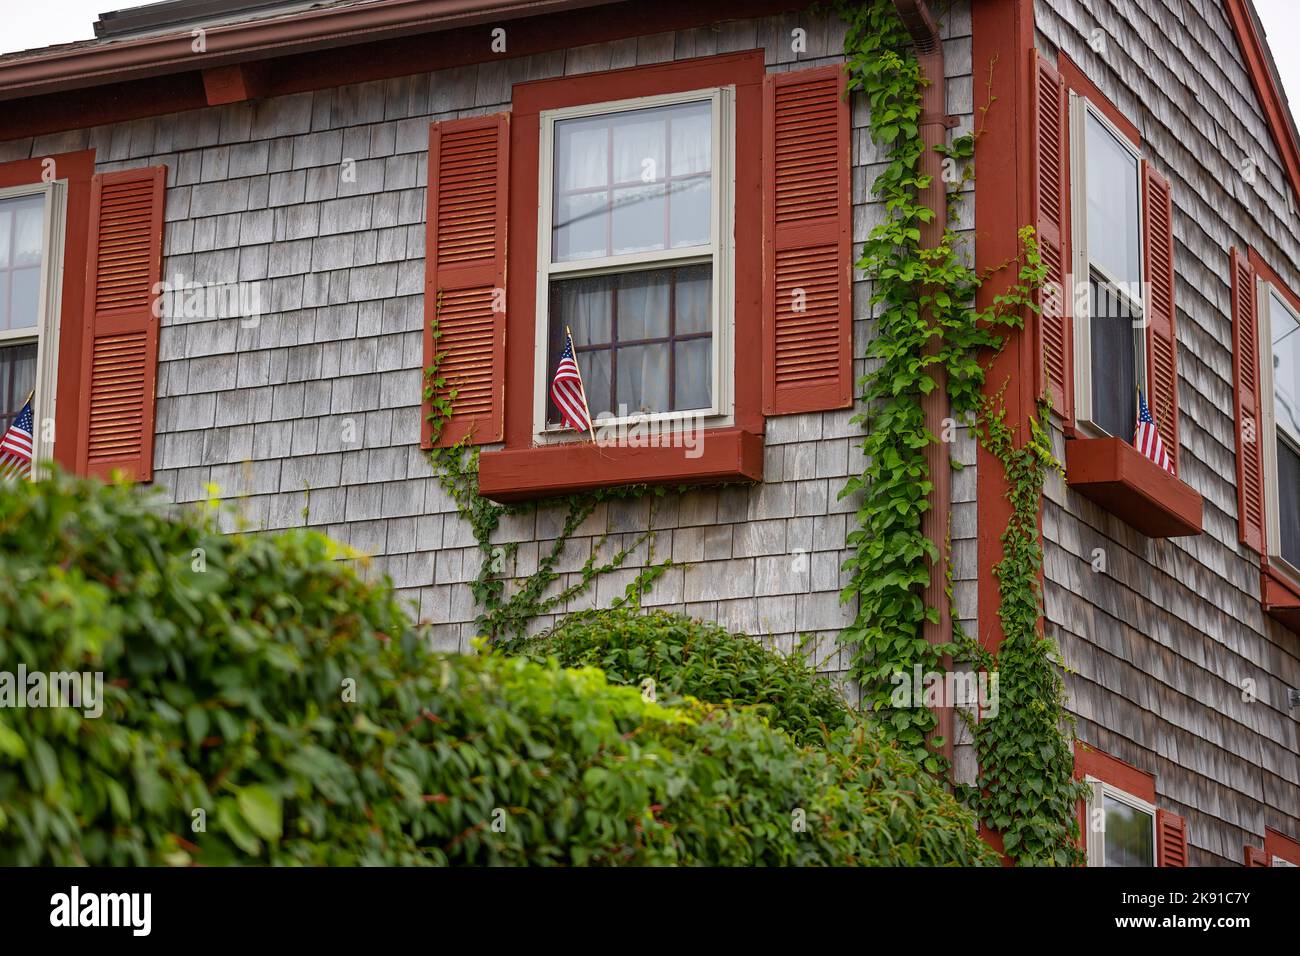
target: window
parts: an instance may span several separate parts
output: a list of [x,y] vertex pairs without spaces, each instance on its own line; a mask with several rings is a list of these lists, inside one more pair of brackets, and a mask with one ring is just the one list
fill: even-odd
[[726,424],[731,412],[731,282],[733,97],[730,87],[545,111],[541,115],[537,354],[534,432],[539,441],[570,436],[549,396],[550,380],[570,331],[593,419],[599,424],[707,415],[712,424]]
[[0,189],[0,433],[8,428],[31,394],[35,396],[33,409],[37,426],[34,435],[34,458],[48,458],[52,448],[41,441],[40,421],[53,417],[53,400],[57,361],[57,321],[61,268],[63,189],[62,184],[38,184]]
[[1086,779],[1092,788],[1092,796],[1088,804],[1087,849],[1088,866],[1100,867],[1151,867],[1156,865],[1156,808],[1151,804],[1089,775]]
[[1093,437],[1110,436],[1131,440],[1136,425],[1136,390],[1146,391],[1146,345],[1142,261],[1143,218],[1140,157],[1132,144],[1087,98],[1071,93],[1073,211],[1074,293],[1076,372],[1076,418]]
[[1260,399],[1263,405],[1263,453],[1268,502],[1266,508],[1269,553],[1283,560],[1300,574],[1300,404],[1300,317],[1290,301],[1267,281],[1261,281],[1259,291],[1259,340],[1261,347]]

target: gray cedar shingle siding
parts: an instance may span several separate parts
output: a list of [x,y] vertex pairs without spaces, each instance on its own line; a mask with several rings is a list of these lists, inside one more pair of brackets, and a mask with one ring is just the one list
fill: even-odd
[[[1241,862],[1243,844],[1261,845],[1266,824],[1293,835],[1300,833],[1300,749],[1295,712],[1287,709],[1286,688],[1300,685],[1300,638],[1261,613],[1258,557],[1238,543],[1228,250],[1253,246],[1294,283],[1300,231],[1280,161],[1221,4],[1038,0],[1039,47],[1049,55],[1063,49],[1141,130],[1145,150],[1174,185],[1178,320],[1181,477],[1204,496],[1204,535],[1181,539],[1150,541],[1054,479],[1049,484],[1044,516],[1047,632],[1057,640],[1070,669],[1067,682],[1081,738],[1156,775],[1159,804],[1187,816],[1192,865]],[[1250,185],[1240,172],[1244,158],[1257,164],[1256,182]],[[1092,572],[1094,548],[1105,552],[1106,573]],[[1089,45],[1095,34],[1105,39],[1103,55]],[[1246,681],[1254,681],[1253,702],[1242,695]]]
[[[95,146],[101,171],[165,162],[168,170],[164,275],[257,283],[263,314],[260,325],[182,315],[166,318],[160,339],[154,480],[180,502],[200,500],[214,481],[251,526],[272,529],[307,524],[374,556],[367,573],[388,575],[443,648],[467,649],[477,611],[468,588],[482,557],[418,446],[426,157],[429,122],[508,109],[512,83],[762,46],[771,72],[840,61],[843,27],[831,18],[799,14],[723,24],[0,144],[0,162]],[[1244,842],[1260,843],[1265,824],[1300,833],[1300,788],[1295,717],[1285,709],[1285,687],[1300,685],[1300,639],[1260,614],[1258,560],[1237,543],[1227,249],[1251,243],[1278,267],[1300,260],[1300,223],[1290,209],[1281,169],[1226,20],[1217,5],[1056,0],[1038,3],[1039,44],[1048,54],[1063,47],[1139,126],[1176,192],[1182,476],[1206,497],[1204,536],[1153,543],[1052,479],[1044,506],[1046,617],[1072,672],[1066,677],[1080,737],[1157,775],[1160,803],[1188,816],[1193,863],[1239,861]],[[677,561],[644,602],[723,622],[789,650],[799,632],[814,635],[817,666],[840,673],[847,663],[834,638],[855,610],[839,601],[845,538],[858,502],[837,497],[847,475],[862,470],[858,430],[846,412],[778,417],[767,421],[764,482],[754,488],[698,489],[654,502],[655,555]],[[954,612],[974,634],[978,574],[974,439],[962,428],[952,455],[967,466],[953,475]],[[572,583],[596,546],[608,557],[648,527],[648,501],[599,505],[568,545],[552,593]],[[949,112],[971,128],[973,83],[968,4],[958,1],[943,10]],[[853,102],[853,232],[858,245],[884,213],[868,194],[881,159],[867,132],[865,102]],[[545,509],[503,521],[498,540],[520,542],[510,573],[529,576],[560,531],[561,513]],[[610,603],[647,559],[645,547],[566,610]],[[854,297],[855,374],[862,375],[873,327],[868,287],[859,274]],[[795,26],[807,29],[808,52],[795,56],[788,41]],[[1247,156],[1261,165],[1253,188],[1237,172]],[[1100,26],[1111,51],[1103,60],[1087,44]],[[958,747],[959,777],[973,777],[971,748]],[[1093,548],[1105,549],[1108,573],[1091,572]],[[975,214],[967,202],[956,225],[969,234]],[[1242,700],[1245,679],[1256,681],[1257,703]]]
[[[792,14],[718,25],[174,115],[0,145],[4,158],[96,146],[99,171],[165,162],[168,172],[164,274],[191,280],[256,282],[264,315],[255,328],[234,320],[168,316],[160,340],[155,481],[180,502],[202,499],[213,482],[253,527],[280,528],[306,523],[374,556],[368,573],[388,575],[419,616],[433,622],[440,647],[467,649],[477,611],[467,587],[481,561],[473,539],[419,448],[428,123],[507,109],[516,82],[762,47],[772,72],[842,61],[843,25],[827,15]],[[789,649],[797,632],[813,634],[818,667],[835,673],[845,668],[834,634],[853,618],[854,606],[840,602],[845,536],[856,499],[837,499],[846,477],[864,467],[848,411],[769,420],[763,485],[699,491],[656,501],[654,555],[681,561],[657,583],[645,602],[720,621]],[[648,503],[599,506],[564,551],[554,592],[572,583],[603,535],[606,557],[646,530]],[[956,481],[955,547],[958,606],[972,628],[975,610],[974,469],[969,467]],[[882,213],[867,198],[880,159],[867,134],[865,103],[853,103],[854,238],[859,244]],[[946,18],[949,106],[970,129],[972,91],[967,4],[958,2]],[[504,522],[499,539],[522,542],[511,573],[528,576],[560,530],[563,514],[546,509]],[[645,547],[568,609],[610,603],[647,560]],[[855,288],[855,372],[862,374],[872,325],[866,283]],[[974,466],[973,442],[963,430],[955,455]],[[807,52],[791,52],[791,30],[807,30]]]

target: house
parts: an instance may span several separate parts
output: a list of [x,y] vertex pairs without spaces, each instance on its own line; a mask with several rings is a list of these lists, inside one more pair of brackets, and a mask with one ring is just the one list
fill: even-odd
[[[862,93],[845,96],[845,23],[801,0],[618,2],[611,0],[174,0],[102,15],[93,40],[0,56],[0,398],[6,427],[34,389],[37,455],[83,474],[125,473],[183,503],[206,499],[215,484],[253,528],[315,527],[369,555],[446,648],[468,650],[481,608],[470,585],[488,559],[501,580],[533,576],[559,542],[550,594],[575,591],[528,626],[620,598],[645,567],[672,558],[640,603],[714,620],[786,648],[808,635],[817,667],[851,683],[851,653],[836,641],[858,610],[842,597],[861,495],[839,493],[865,466],[854,400],[878,328],[859,248],[887,213],[870,188],[884,161]],[[1137,4],[1108,0],[898,0],[930,83],[921,123],[931,137],[980,132],[951,224],[985,274],[977,306],[1012,286],[1021,226],[1033,225],[1047,273],[1039,302],[993,357],[986,384],[1022,437],[1046,392],[1048,436],[1064,470],[1049,473],[1040,498],[1042,626],[1063,657],[1076,773],[1092,793],[1081,809],[1089,862],[1108,865],[1300,865],[1300,351],[1300,140],[1250,0]],[[929,563],[930,637],[954,621],[993,653],[1003,640],[997,567],[1012,510],[1007,474],[967,421],[952,421],[949,447],[931,446],[933,488],[924,526],[941,559]],[[429,451],[463,442],[478,448],[478,492],[489,501],[544,504],[503,514],[486,555],[436,472]],[[550,383],[570,341],[594,421],[585,435],[552,397]],[[1168,470],[1133,447],[1139,390],[1169,459]],[[975,780],[977,755],[946,707],[955,775]],[[567,495],[602,499],[565,530]],[[585,570],[626,550],[626,560],[584,585]],[[606,490],[649,484],[664,495],[620,497]],[[936,427],[945,418],[942,388],[925,405]],[[924,195],[945,207],[939,175]]]

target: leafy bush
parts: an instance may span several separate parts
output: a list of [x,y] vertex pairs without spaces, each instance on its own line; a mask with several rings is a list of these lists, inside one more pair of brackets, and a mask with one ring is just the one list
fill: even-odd
[[965,811],[920,774],[903,774],[862,735],[841,734],[824,749],[802,747],[752,713],[693,702],[672,706],[645,702],[635,688],[611,686],[600,672],[514,658],[434,655],[385,587],[361,582],[329,541],[311,532],[221,535],[201,513],[167,517],[164,505],[130,488],[62,478],[0,490],[0,672],[100,671],[104,677],[102,717],[72,707],[0,708],[0,864],[587,864],[842,864],[977,863],[993,860]]
[[732,703],[757,707],[771,723],[802,743],[820,743],[827,732],[840,729],[853,713],[826,678],[811,671],[802,656],[784,657],[765,648],[749,636],[732,634],[717,625],[661,611],[647,613],[618,609],[581,612],[571,615],[545,634],[506,646],[507,650],[542,661],[552,656],[566,667],[599,667],[611,682],[639,686],[647,679],[653,680],[656,695],[687,695],[716,704]]

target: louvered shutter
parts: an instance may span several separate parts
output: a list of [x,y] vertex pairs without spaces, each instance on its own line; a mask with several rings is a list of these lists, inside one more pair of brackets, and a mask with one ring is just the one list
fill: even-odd
[[1179,449],[1178,436],[1177,363],[1174,245],[1172,196],[1169,183],[1145,159],[1142,164],[1142,175],[1145,234],[1144,241],[1146,276],[1149,292],[1147,299],[1148,405],[1177,474]]
[[1184,818],[1167,810],[1158,809],[1156,822],[1158,843],[1158,867],[1187,867],[1187,826]]
[[1033,220],[1046,277],[1038,298],[1041,341],[1038,359],[1040,366],[1040,387],[1051,391],[1054,409],[1067,424],[1074,421],[1073,335],[1068,306],[1073,294],[1065,286],[1067,274],[1071,269],[1069,252],[1068,99],[1064,83],[1056,69],[1039,54],[1035,54],[1031,69],[1033,204]]
[[1247,845],[1243,847],[1244,853],[1244,866],[1248,868],[1255,867],[1269,867],[1271,863],[1269,856],[1263,849]]
[[1258,327],[1256,303],[1256,275],[1247,255],[1233,248],[1231,255],[1232,290],[1231,298],[1235,384],[1237,471],[1237,491],[1239,515],[1239,539],[1258,552],[1263,553],[1265,537],[1265,497],[1263,455],[1263,439],[1260,418]]
[[[509,114],[500,114],[434,123],[430,129],[426,258],[424,367],[427,371],[440,356],[437,372],[425,384],[422,431],[423,447],[452,445],[464,438],[475,444],[500,441],[503,433],[505,335],[506,227],[508,176]],[[432,397],[451,398],[452,416],[435,440],[429,419]]]
[[765,79],[763,208],[764,212],[764,413],[783,414],[847,407],[852,403],[852,265],[849,134],[850,123],[843,68],[837,66],[768,75]]
[[151,167],[96,175],[92,179],[87,255],[86,316],[81,380],[77,471],[102,478],[117,470],[137,480],[151,479],[159,324],[155,307],[161,275],[161,254],[166,167]]

